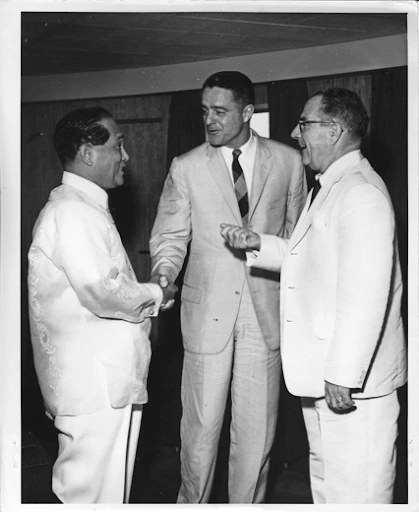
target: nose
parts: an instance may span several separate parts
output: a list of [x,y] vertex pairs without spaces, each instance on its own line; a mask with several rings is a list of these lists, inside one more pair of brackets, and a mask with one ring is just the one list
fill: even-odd
[[123,146],[122,148],[122,159],[124,162],[128,162],[129,160],[129,156],[127,152]]
[[294,128],[292,132],[291,133],[291,137],[294,139],[296,139],[301,136],[301,134],[300,129],[298,123]]
[[205,115],[204,116],[204,121],[206,125],[208,125],[212,124],[213,121],[212,114],[213,113],[209,112]]

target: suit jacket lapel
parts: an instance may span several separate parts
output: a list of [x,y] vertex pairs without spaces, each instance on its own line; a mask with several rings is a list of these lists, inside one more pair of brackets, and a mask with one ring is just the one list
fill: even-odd
[[343,178],[348,173],[356,171],[358,165],[350,169],[346,167],[339,169],[334,176],[334,179],[327,180],[326,184],[321,187],[312,206],[309,207],[311,196],[309,193],[306,204],[301,214],[290,240],[290,245],[291,249],[295,248],[308,232],[311,226],[314,214],[322,207],[333,186]]
[[253,131],[253,136],[255,136],[257,140],[257,147],[254,166],[249,208],[249,220],[250,220],[259,202],[266,183],[267,178],[271,170],[272,164],[271,153],[264,141]]
[[229,172],[226,165],[220,149],[208,145],[208,152],[207,150],[208,160],[207,165],[209,170],[212,175],[215,182],[225,200],[232,212],[238,224],[242,226],[242,220],[240,212]]
[[316,202],[310,208],[311,193],[307,198],[307,200],[304,208],[296,225],[290,240],[290,246],[292,250],[304,237],[310,228],[312,223],[313,215],[324,201],[325,197],[325,192],[322,187],[316,196]]

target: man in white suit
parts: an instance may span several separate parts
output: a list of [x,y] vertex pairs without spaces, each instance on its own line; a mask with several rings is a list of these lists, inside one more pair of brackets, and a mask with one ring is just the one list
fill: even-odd
[[291,393],[302,397],[303,412],[310,445],[310,476],[314,503],[392,503],[395,475],[397,424],[399,405],[396,390],[406,382],[406,356],[401,311],[402,285],[393,208],[385,184],[360,152],[361,143],[367,129],[368,119],[364,106],[356,94],[346,89],[330,89],[318,93],[309,99],[292,134],[299,142],[303,163],[318,172],[318,193],[310,192],[304,210],[290,240],[268,234],[260,234],[238,227],[223,225],[221,233],[232,247],[248,249],[248,265],[281,271],[281,352],[285,382]]
[[150,243],[154,280],[165,275],[170,283],[175,280],[183,265],[190,243],[190,251],[182,292],[181,323],[185,351],[181,393],[183,409],[181,424],[181,484],[178,503],[204,503],[209,501],[217,455],[218,443],[228,396],[230,389],[232,405],[231,438],[229,464],[229,502],[234,503],[259,503],[264,501],[269,463],[269,457],[276,426],[280,376],[279,333],[279,273],[247,268],[244,251],[230,249],[219,234],[220,222],[234,222],[278,236],[289,238],[306,200],[306,183],[302,165],[297,151],[283,144],[259,136],[248,127],[254,110],[253,83],[244,74],[233,71],[218,72],[206,80],[202,90],[202,110],[208,138],[207,142],[187,153],[174,159],[162,193]]
[[54,135],[54,144],[64,168],[62,184],[53,190],[35,225],[29,255],[29,272],[28,276],[30,324],[35,367],[47,414],[53,421],[58,432],[59,452],[53,468],[52,490],[63,503],[128,503],[143,405],[147,401],[146,383],[151,352],[149,339],[150,317],[157,315],[160,305],[173,301],[176,288],[166,283],[164,289],[154,283],[138,283],[108,208],[107,190],[124,184],[124,166],[129,158],[123,146],[123,135],[109,112],[99,107],[71,111],[57,125]]

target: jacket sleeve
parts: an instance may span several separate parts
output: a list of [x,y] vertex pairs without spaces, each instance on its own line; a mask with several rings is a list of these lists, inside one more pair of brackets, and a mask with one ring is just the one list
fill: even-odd
[[307,196],[307,184],[304,167],[301,161],[300,155],[296,151],[293,155],[293,158],[290,164],[292,167],[292,174],[291,181],[288,193],[285,232],[285,237],[290,239],[293,231],[303,209],[305,205]]
[[[72,205],[61,210],[57,219],[57,238],[53,258],[55,264],[60,271],[64,272],[79,300],[82,305],[94,314],[100,317],[119,319],[134,323],[142,322],[147,317],[157,315],[162,298],[162,292],[159,286],[153,283],[142,284],[131,278],[128,274],[121,272],[116,263],[111,256],[111,240],[109,234],[109,226],[100,215],[96,215],[79,203],[76,208]],[[121,242],[119,241],[122,257],[127,257]]]
[[365,379],[381,334],[389,301],[394,264],[395,224],[393,211],[389,200],[376,186],[364,184],[352,188],[345,197],[337,222],[337,247],[338,261],[337,292],[335,326],[327,358],[324,379],[332,383],[352,388],[361,388]]
[[273,235],[261,234],[260,233],[261,245],[260,251],[252,251],[246,252],[247,260],[247,265],[252,267],[261,268],[265,270],[276,272],[280,272],[283,259],[288,249],[289,242],[285,239]]
[[159,273],[167,276],[171,283],[175,280],[181,269],[187,253],[187,248],[191,238],[191,205],[187,186],[184,180],[179,159],[174,158],[163,188],[154,225],[152,230],[150,242],[150,250],[152,274]]

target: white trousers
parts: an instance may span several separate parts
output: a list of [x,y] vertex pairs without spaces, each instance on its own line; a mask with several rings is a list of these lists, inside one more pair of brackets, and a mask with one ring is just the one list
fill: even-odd
[[396,453],[396,442],[398,431],[397,421],[400,409],[396,391],[383,397],[365,399],[355,399],[356,410],[346,414],[338,414],[329,409],[325,399],[302,398],[302,407],[310,448],[310,478],[314,504],[334,503],[347,504],[391,504],[393,500],[393,492],[395,477]]
[[178,497],[178,503],[208,503],[210,496],[216,463],[220,435],[229,391],[231,386],[232,416],[230,431],[230,442],[228,486],[230,503],[262,503],[265,496],[269,464],[269,456],[275,433],[279,395],[280,371],[280,351],[270,351],[264,342],[248,290],[246,285],[234,331],[225,349],[219,354],[200,354],[185,352],[181,390],[183,410],[181,425],[181,472],[182,482]]
[[54,423],[58,430],[59,450],[58,457],[53,467],[52,490],[63,503],[78,504],[107,503],[127,503],[129,499],[142,413],[142,406],[135,405],[115,410],[110,405],[92,414],[73,416],[56,416]]

